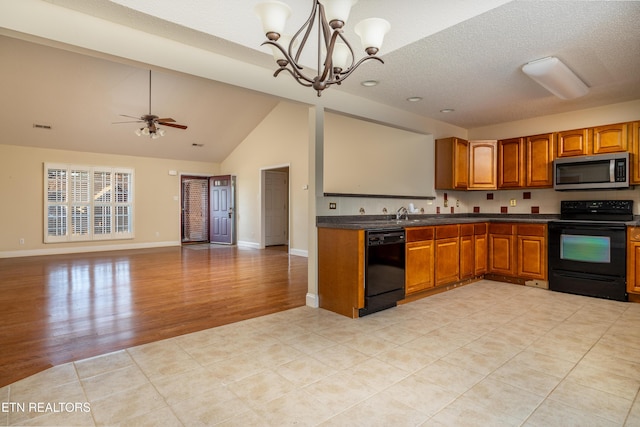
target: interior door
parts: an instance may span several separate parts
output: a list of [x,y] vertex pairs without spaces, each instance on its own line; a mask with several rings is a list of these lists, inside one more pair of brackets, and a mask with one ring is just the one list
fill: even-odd
[[233,244],[234,223],[235,217],[233,206],[234,193],[233,177],[230,175],[216,176],[209,178],[210,198],[210,240],[212,243]]
[[288,232],[288,173],[279,171],[266,171],[265,176],[265,246],[286,245],[288,242],[287,230]]
[[182,205],[182,243],[196,243],[209,241],[209,217],[208,212],[209,200],[208,177],[186,176],[182,176],[181,181]]

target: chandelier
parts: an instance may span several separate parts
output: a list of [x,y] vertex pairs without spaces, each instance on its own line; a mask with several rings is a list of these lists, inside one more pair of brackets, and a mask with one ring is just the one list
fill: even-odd
[[[261,20],[267,39],[263,44],[272,46],[274,58],[279,67],[274,74],[275,78],[284,70],[290,73],[297,82],[304,86],[314,88],[319,98],[323,90],[334,84],[340,85],[349,75],[365,61],[374,59],[384,63],[382,59],[376,56],[382,44],[385,35],[390,29],[389,21],[378,18],[371,18],[363,20],[354,27],[354,31],[361,39],[362,45],[367,55],[356,63],[353,49],[343,33],[351,8],[358,0],[313,0],[313,7],[310,15],[306,22],[291,38],[283,35],[285,23],[291,12],[291,8],[285,3],[278,1],[269,1],[256,5],[255,12]],[[309,69],[300,64],[299,59],[302,52],[314,27],[317,27],[318,38],[317,55],[317,73],[314,77],[309,74]]]

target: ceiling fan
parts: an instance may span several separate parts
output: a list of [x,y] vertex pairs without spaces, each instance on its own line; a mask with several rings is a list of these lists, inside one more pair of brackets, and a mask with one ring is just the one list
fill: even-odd
[[133,123],[144,123],[147,125],[141,128],[135,130],[136,135],[140,136],[142,135],[149,136],[153,139],[156,139],[164,135],[164,130],[159,127],[158,125],[166,126],[181,129],[187,129],[186,125],[177,124],[173,118],[159,118],[158,116],[151,113],[151,70],[149,70],[149,113],[140,117],[136,117],[122,114],[119,116],[131,118],[138,120],[132,121],[115,122],[112,124]]

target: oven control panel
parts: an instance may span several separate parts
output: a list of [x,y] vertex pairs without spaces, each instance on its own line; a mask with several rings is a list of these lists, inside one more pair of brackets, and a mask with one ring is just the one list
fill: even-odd
[[633,200],[572,200],[570,201],[561,201],[561,207],[560,211],[562,219],[608,220],[617,219],[624,221],[633,219]]

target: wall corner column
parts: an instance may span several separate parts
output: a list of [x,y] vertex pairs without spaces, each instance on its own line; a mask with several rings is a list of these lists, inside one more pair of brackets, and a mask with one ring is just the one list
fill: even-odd
[[318,286],[318,277],[317,273],[318,269],[317,236],[316,220],[318,203],[323,199],[323,192],[324,132],[324,107],[315,105],[309,108],[309,151],[308,155],[309,183],[308,212],[308,289],[306,297],[306,306],[319,307]]

